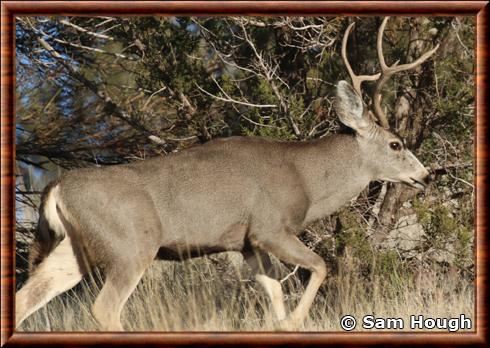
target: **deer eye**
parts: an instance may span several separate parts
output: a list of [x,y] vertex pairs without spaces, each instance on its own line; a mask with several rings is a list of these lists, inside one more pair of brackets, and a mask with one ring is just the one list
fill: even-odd
[[402,145],[398,142],[393,141],[395,142],[390,142],[390,144],[389,145],[392,150],[396,151],[400,151],[402,149]]

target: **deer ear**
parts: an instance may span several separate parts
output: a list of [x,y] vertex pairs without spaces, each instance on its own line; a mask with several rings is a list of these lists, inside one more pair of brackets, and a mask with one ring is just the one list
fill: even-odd
[[361,98],[349,83],[343,80],[337,84],[335,104],[334,105],[339,118],[342,123],[361,134],[372,127],[373,122],[364,111],[363,103]]

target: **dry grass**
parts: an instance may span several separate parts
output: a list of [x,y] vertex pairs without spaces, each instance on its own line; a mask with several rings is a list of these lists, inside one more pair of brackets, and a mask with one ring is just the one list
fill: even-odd
[[[230,253],[222,256],[188,261],[183,263],[157,262],[149,269],[124,308],[122,321],[125,328],[130,331],[268,331],[277,329],[268,301],[259,285],[247,279],[249,271],[241,262],[241,258]],[[371,313],[378,317],[401,317],[407,322],[411,314],[435,317],[457,317],[462,314],[474,320],[474,285],[452,274],[423,273],[410,278],[373,279],[367,282],[360,280],[359,271],[351,259],[345,258],[339,264],[337,272],[329,276],[316,299],[309,317],[299,331],[340,331],[339,321],[343,315],[350,314],[360,318]],[[90,307],[98,292],[101,282],[86,280],[75,289],[56,298],[24,322],[20,330],[29,331],[98,331],[97,325],[90,313]],[[296,277],[290,277],[284,284],[287,304],[290,308],[296,304],[305,286]],[[283,267],[282,271],[287,274],[288,270]]]

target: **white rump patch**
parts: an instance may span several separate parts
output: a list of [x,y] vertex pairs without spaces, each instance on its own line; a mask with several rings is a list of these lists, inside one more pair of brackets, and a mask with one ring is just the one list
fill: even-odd
[[64,226],[61,220],[57,210],[57,206],[60,206],[59,193],[59,187],[57,184],[48,194],[48,198],[47,198],[44,210],[44,214],[49,226],[55,233],[57,237],[61,239],[66,235],[66,231]]
[[15,317],[17,327],[31,314],[42,307],[54,297],[70,289],[78,283],[84,277],[74,252],[71,238],[67,236],[40,264],[33,274],[27,281],[25,285],[16,293],[15,297],[16,303],[15,308],[16,312]]

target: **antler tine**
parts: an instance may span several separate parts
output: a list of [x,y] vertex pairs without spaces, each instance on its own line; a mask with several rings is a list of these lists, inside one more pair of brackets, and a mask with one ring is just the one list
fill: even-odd
[[413,62],[405,64],[398,65],[399,61],[396,61],[392,66],[387,66],[383,54],[382,44],[383,34],[389,17],[385,17],[379,29],[377,39],[377,49],[378,57],[381,69],[381,77],[377,82],[373,96],[374,112],[381,126],[385,128],[389,128],[389,124],[385,114],[381,107],[381,90],[384,85],[395,73],[412,69],[420,65],[424,62],[439,48],[439,43],[432,49],[426,52]]
[[350,76],[354,90],[362,97],[361,86],[362,81],[377,81],[380,77],[380,73],[373,75],[359,75],[359,76],[354,73],[352,68],[348,60],[347,55],[347,43],[350,32],[352,28],[355,24],[355,21],[349,25],[344,34],[341,53],[342,59]]

